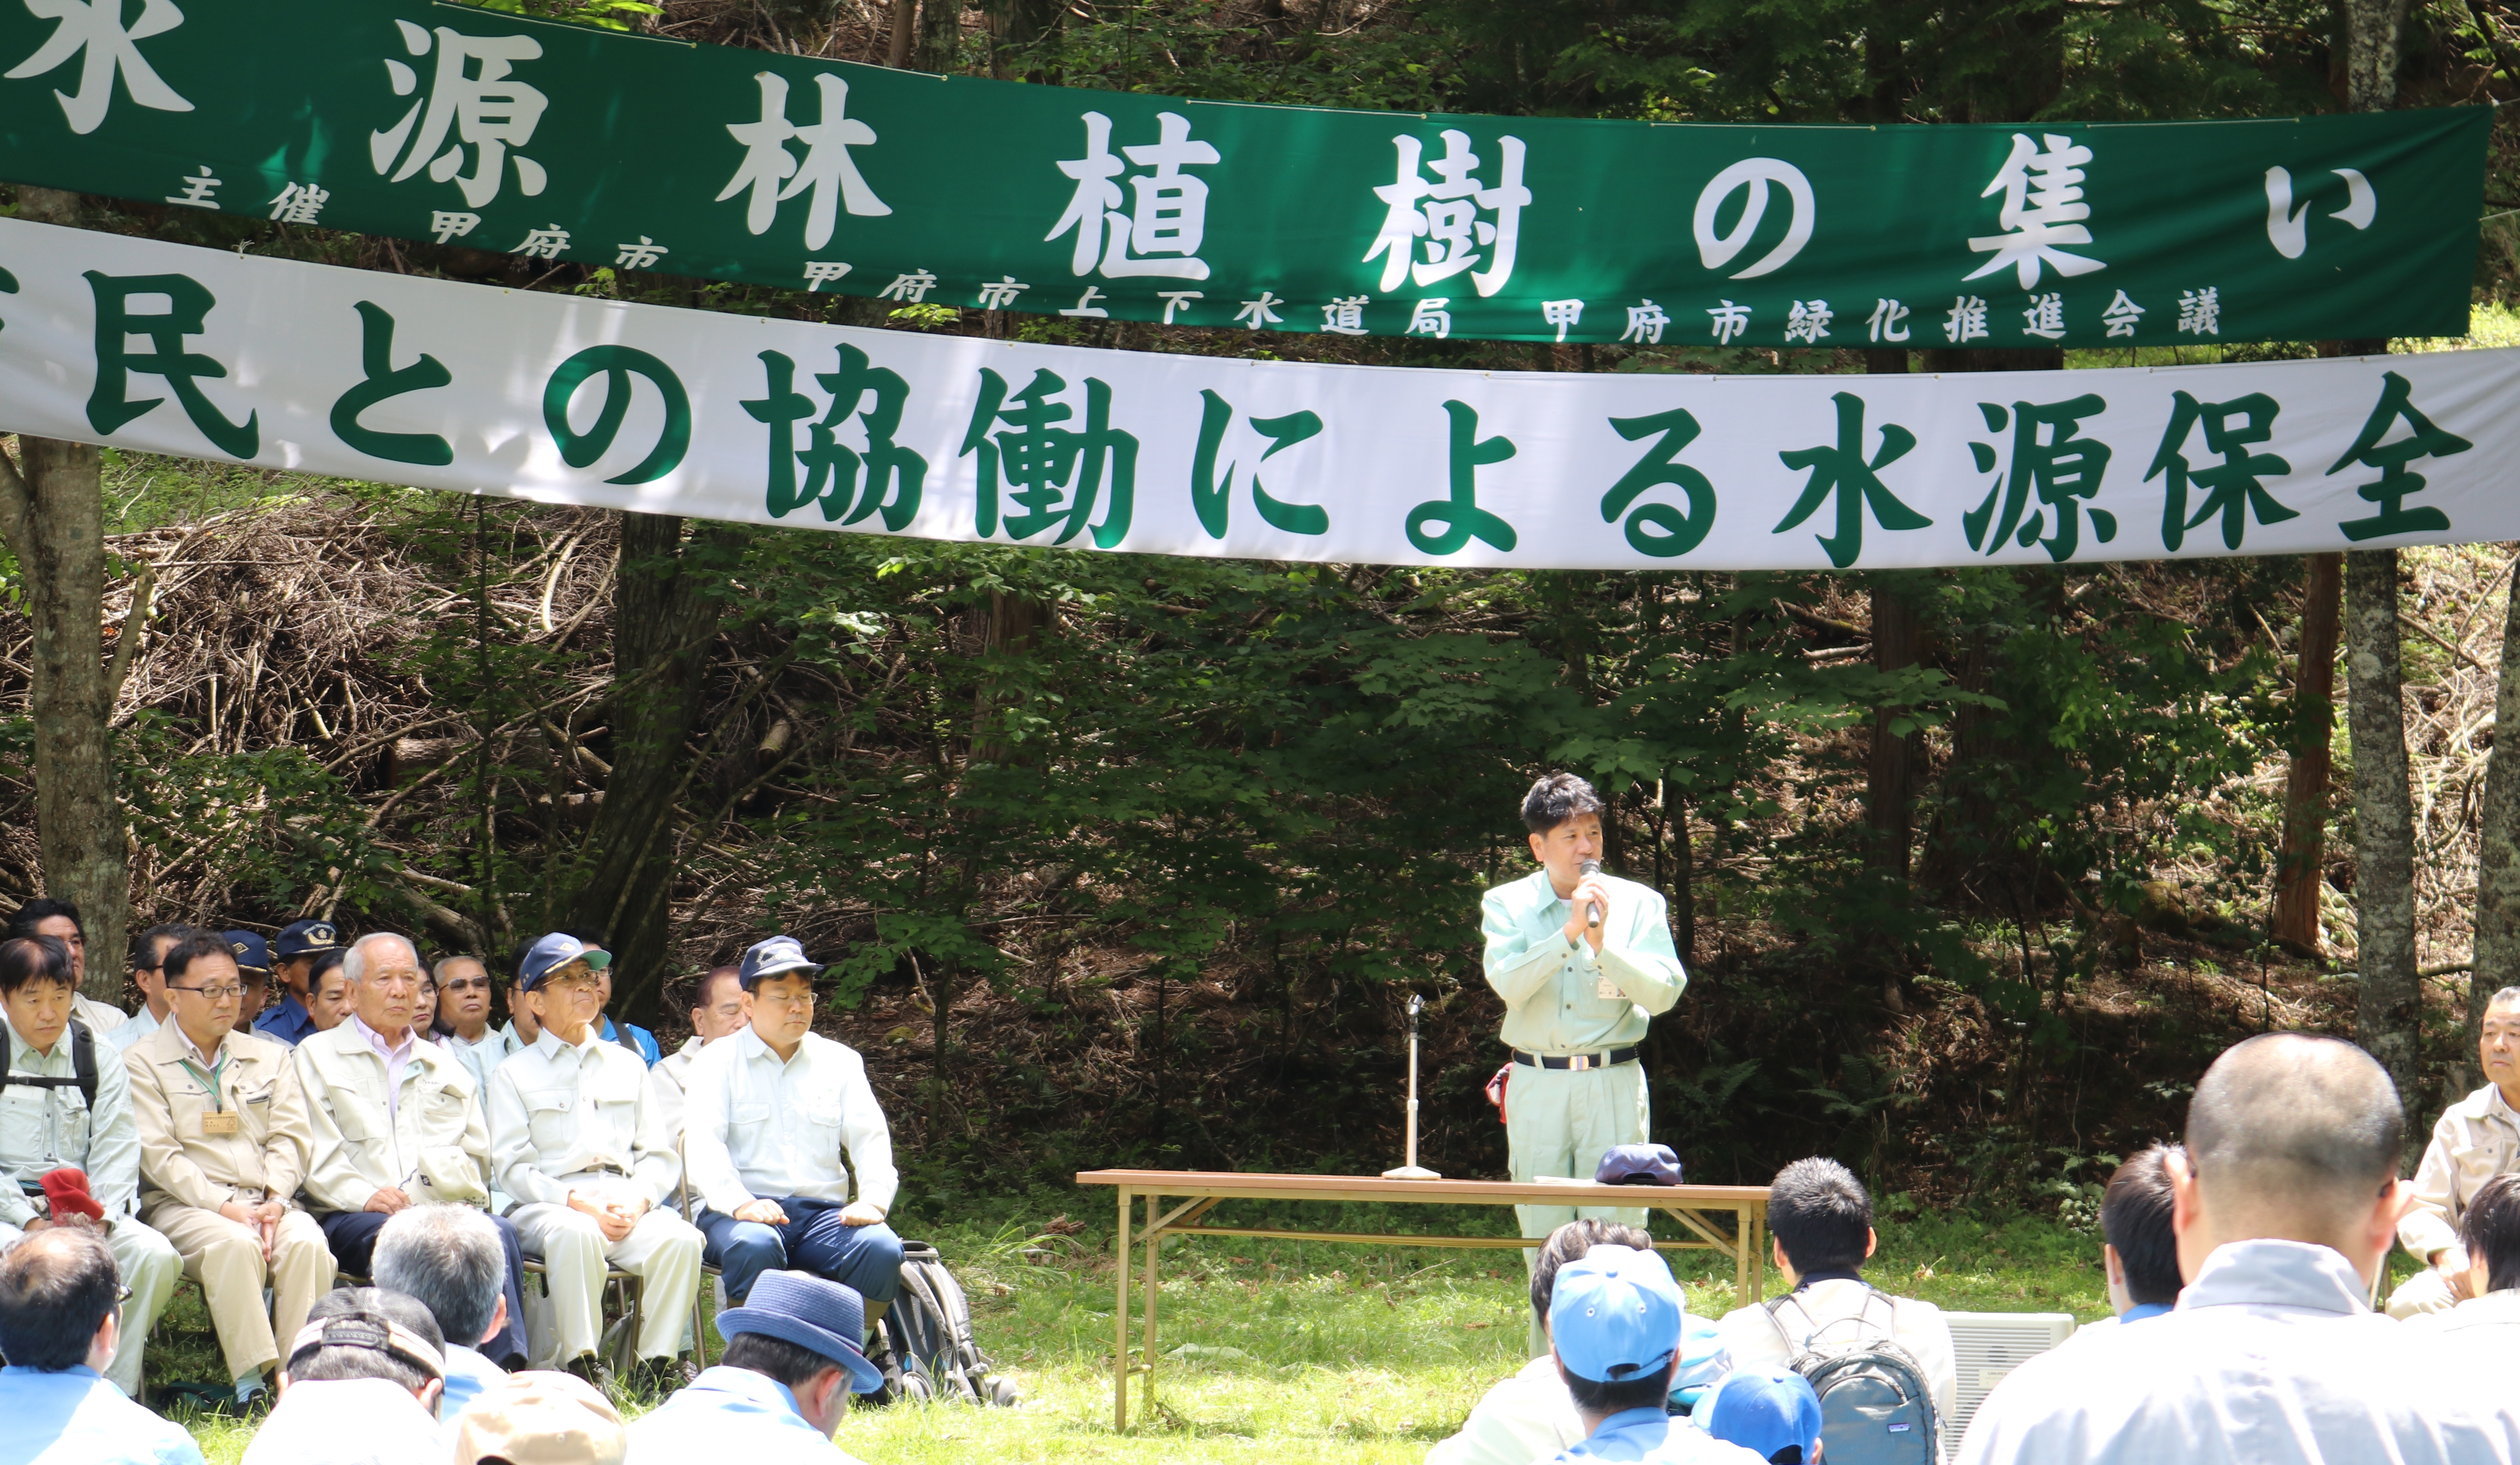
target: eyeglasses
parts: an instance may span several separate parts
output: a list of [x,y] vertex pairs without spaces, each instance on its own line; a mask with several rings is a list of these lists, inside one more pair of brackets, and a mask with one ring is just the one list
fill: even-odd
[[447,983],[440,987],[441,992],[489,991],[491,984],[490,981],[486,978],[460,980]]
[[223,985],[195,987],[169,986],[165,990],[202,995],[214,1002],[222,1000],[242,998],[244,986],[232,984]]

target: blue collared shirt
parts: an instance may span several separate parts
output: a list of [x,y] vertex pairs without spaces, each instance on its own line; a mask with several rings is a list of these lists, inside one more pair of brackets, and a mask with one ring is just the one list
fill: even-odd
[[438,1415],[440,1421],[450,1421],[484,1392],[504,1382],[510,1375],[474,1349],[451,1344],[444,1351],[445,1372]]
[[2135,1304],[2117,1317],[2121,1324],[2130,1324],[2168,1314],[2174,1310],[2174,1304]]
[[8,1422],[0,1434],[0,1465],[203,1465],[203,1455],[184,1429],[126,1398],[95,1371],[83,1366],[53,1372],[12,1365],[0,1370],[0,1419]]
[[1763,1458],[1745,1447],[1714,1439],[1700,1428],[1656,1406],[1629,1410],[1608,1416],[1593,1434],[1555,1456],[1555,1462],[1612,1462],[1616,1465],[1765,1465]]
[[765,1462],[809,1459],[828,1465],[858,1465],[802,1416],[788,1388],[753,1370],[716,1365],[629,1426],[627,1465],[689,1465],[694,1460],[722,1459]]
[[634,1025],[622,1024],[617,1026],[608,1016],[604,1016],[599,1035],[604,1039],[637,1051],[648,1066],[652,1067],[661,1060],[661,1050],[652,1032]]
[[256,1032],[293,1047],[317,1031],[310,1013],[292,995],[287,995],[277,1006],[266,1009],[253,1024]]

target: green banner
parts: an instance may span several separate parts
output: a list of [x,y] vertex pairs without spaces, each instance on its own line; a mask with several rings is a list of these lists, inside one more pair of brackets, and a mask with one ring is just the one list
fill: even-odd
[[12,181],[562,260],[970,307],[1290,332],[1706,345],[2126,346],[2464,333],[2490,108],[2200,123],[1776,127],[1380,114],[1225,104],[949,77],[629,35],[401,0],[0,0],[0,172]]

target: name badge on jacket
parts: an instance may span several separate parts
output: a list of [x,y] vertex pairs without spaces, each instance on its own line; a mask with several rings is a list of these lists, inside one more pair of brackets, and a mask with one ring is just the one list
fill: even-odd
[[1603,974],[1597,979],[1596,993],[1598,998],[1613,1000],[1621,998],[1623,994],[1616,983],[1609,975]]
[[202,1129],[204,1136],[231,1136],[240,1132],[240,1116],[234,1112],[204,1112],[202,1118]]

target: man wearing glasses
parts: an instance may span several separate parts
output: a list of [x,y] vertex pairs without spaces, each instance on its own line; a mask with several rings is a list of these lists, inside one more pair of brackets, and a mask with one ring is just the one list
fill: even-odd
[[0,942],[0,1008],[5,1008],[7,1083],[0,1090],[0,1253],[7,1253],[25,1238],[58,1227],[87,1231],[103,1240],[137,1295],[124,1311],[124,1324],[105,1374],[128,1397],[140,1393],[143,1341],[173,1289],[182,1264],[168,1240],[135,1219],[141,1149],[122,1059],[105,1040],[71,1022],[72,967],[68,950],[56,938],[19,938]]
[[243,986],[230,943],[221,937],[199,933],[168,947],[161,961],[172,1021],[129,1051],[125,1060],[141,1145],[142,1219],[165,1236],[183,1258],[186,1275],[201,1282],[241,1405],[265,1389],[265,1374],[283,1357],[274,1336],[295,1338],[316,1299],[331,1287],[336,1267],[320,1225],[292,1203],[309,1165],[312,1125],[289,1048],[275,1039],[234,1031]]
[[[707,1260],[722,1267],[729,1300],[742,1303],[762,1270],[801,1269],[846,1286],[864,1296],[869,1327],[881,1318],[898,1291],[902,1243],[883,1220],[898,1189],[886,1122],[856,1050],[810,1031],[816,1005],[813,980],[824,968],[807,960],[797,939],[781,935],[757,943],[743,955],[739,978],[750,1005],[750,1026],[700,1050],[689,1074],[686,1141],[692,1183],[705,1205],[698,1219],[708,1240]],[[856,1172],[859,1193],[850,1199],[848,1167]]]
[[607,1261],[643,1278],[644,1297],[633,1389],[661,1394],[685,1381],[676,1358],[699,1280],[702,1235],[669,1209],[658,1207],[680,1178],[680,1160],[648,1092],[646,1064],[636,1052],[602,1039],[592,1026],[603,994],[596,972],[610,956],[561,932],[536,939],[519,965],[517,1001],[538,1026],[538,1037],[491,1075],[489,1112],[494,1173],[513,1205],[510,1213],[525,1251],[544,1259],[557,1362],[589,1382],[598,1382],[596,1359]]
[[436,1027],[448,1048],[475,1078],[477,1091],[486,1096],[490,1074],[523,1045],[511,1029],[491,1027],[492,982],[484,963],[472,955],[442,957],[433,968],[438,984]]

